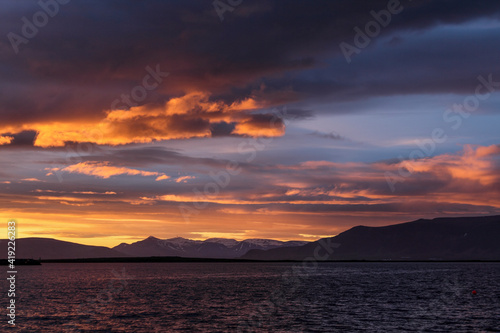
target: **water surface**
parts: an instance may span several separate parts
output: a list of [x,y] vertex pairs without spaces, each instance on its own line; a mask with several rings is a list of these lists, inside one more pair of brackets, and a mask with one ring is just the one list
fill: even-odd
[[24,332],[247,332],[343,332],[347,331],[386,332],[416,331],[437,332],[500,332],[500,263],[309,263],[306,267],[298,263],[100,263],[96,264],[48,264],[18,267],[17,327]]

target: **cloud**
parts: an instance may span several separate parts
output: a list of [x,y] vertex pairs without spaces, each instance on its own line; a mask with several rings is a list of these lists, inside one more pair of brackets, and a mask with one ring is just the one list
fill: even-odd
[[34,182],[40,182],[42,181],[36,178],[25,178],[20,180],[23,180],[21,181]]
[[273,115],[260,114],[256,114],[249,117],[241,122],[236,124],[235,129],[233,133],[241,135],[255,136],[272,137],[280,136],[284,135],[285,130],[285,126],[283,120]]
[[178,183],[185,183],[189,180],[191,179],[195,179],[195,177],[193,176],[183,176],[176,179],[177,184]]
[[[444,0],[407,3],[402,13],[393,17],[390,25],[348,67],[338,47],[340,42],[353,42],[355,25],[362,27],[373,18],[369,12],[385,9],[388,1],[317,1],[305,4],[301,1],[258,1],[239,6],[237,10],[228,14],[222,25],[213,7],[198,1],[166,2],[153,0],[148,7],[126,0],[121,2],[121,11],[117,13],[113,3],[95,2],[91,7],[77,1],[59,13],[56,19],[43,28],[43,40],[35,38],[16,55],[7,39],[0,41],[2,65],[0,69],[0,134],[10,133],[14,134],[29,130],[41,133],[37,146],[62,145],[62,141],[82,142],[85,133],[75,130],[77,124],[89,128],[97,127],[103,134],[94,140],[107,145],[177,138],[210,137],[214,122],[233,122],[226,109],[241,111],[322,98],[333,100],[359,100],[370,96],[431,93],[463,93],[472,90],[468,84],[479,74],[497,73],[499,68],[493,41],[499,38],[498,27],[476,24],[480,20],[499,20],[500,4],[492,1],[461,3],[455,6]],[[128,116],[119,112],[110,113],[113,101],[131,93],[135,86],[141,85],[148,65],[153,69],[157,64],[170,74],[157,88],[148,92],[144,100],[134,102]],[[36,3],[8,5],[0,28],[4,35],[11,31],[20,34],[22,25],[18,18],[40,10]],[[245,134],[259,132],[269,135],[277,131],[254,128],[254,122],[243,117],[237,131]],[[125,32],[115,20],[129,18],[129,13],[135,13]],[[383,41],[392,39],[398,35],[402,42],[388,47]],[[145,39],[142,33],[147,26],[154,26]],[[159,105],[157,112],[148,109],[143,105]],[[417,51],[421,55],[416,61],[413,56]],[[168,110],[162,106],[170,103]]]
[[162,174],[158,172],[154,172],[138,170],[124,167],[120,167],[112,166],[106,162],[83,162],[76,164],[72,165],[62,168],[54,168],[48,169],[53,172],[58,172],[62,171],[72,173],[76,173],[81,174],[90,175],[105,179],[109,178],[113,176],[122,175],[130,175],[151,176],[155,176],[159,177],[155,180],[161,180],[168,176]]
[[[411,162],[414,168],[410,168],[410,164],[402,162],[388,164],[380,162],[372,163],[353,162],[343,163],[324,161],[310,161],[292,165],[250,165],[242,166],[242,174],[231,178],[227,186],[214,193],[203,194],[203,176],[196,184],[169,190],[169,194],[157,194],[142,199],[157,203],[177,203],[195,207],[196,203],[210,203],[218,206],[218,212],[246,211],[267,214],[274,214],[292,212],[314,213],[357,212],[361,214],[372,212],[417,213],[421,211],[435,212],[454,211],[472,212],[476,209],[482,212],[486,210],[492,213],[500,209],[500,203],[498,199],[500,192],[500,151],[496,145],[486,147],[480,146],[464,146],[464,150],[456,154],[444,154]],[[387,176],[388,172],[399,176],[395,192],[391,191]],[[207,182],[214,181],[207,177]],[[400,169],[405,177],[401,176]]]
[[[235,102],[229,105],[219,101],[209,101],[210,93],[193,92],[183,96],[171,99],[162,106],[146,105],[133,107],[128,110],[111,110],[106,112],[105,118],[95,123],[88,122],[81,124],[59,122],[55,123],[25,124],[23,131],[36,131],[38,135],[34,139],[34,146],[49,147],[63,146],[69,142],[89,142],[104,145],[122,145],[132,143],[146,143],[155,141],[201,137],[210,137],[217,130],[217,135],[221,135],[221,124],[236,124],[229,126],[233,129],[228,134],[256,136],[276,136],[283,135],[285,128],[282,120],[273,115],[255,114],[248,113],[258,107],[257,103],[251,98]],[[10,143],[14,138],[5,139],[6,144]]]
[[111,191],[102,192],[88,191],[63,191],[47,190],[37,189],[32,191],[32,192],[39,193],[49,193],[68,194],[73,194],[92,195],[115,195],[118,193]]
[[315,131],[309,134],[315,136],[322,138],[330,139],[335,140],[345,140],[345,138],[339,134],[337,132],[333,131],[329,133],[325,133],[317,131]]
[[0,136],[0,145],[7,145],[11,143],[14,139],[14,137],[10,136]]
[[459,154],[452,155],[450,154],[445,154],[426,159],[421,159],[409,162],[401,162],[395,166],[399,168],[402,167],[407,168],[410,172],[420,174],[431,173],[435,178],[447,179],[451,178],[450,182],[456,185],[461,181],[464,182],[464,186],[470,187],[476,184],[486,187],[491,185],[500,184],[500,175],[498,171],[500,168],[500,145],[483,146],[465,145],[463,151]]
[[[96,178],[83,180],[64,176],[61,183],[54,177],[47,177],[44,182],[19,182],[13,177],[11,183],[0,185],[0,200],[3,207],[7,207],[18,218],[37,220],[41,217],[67,225],[68,216],[79,222],[82,215],[107,221],[122,218],[130,219],[150,216],[165,222],[158,223],[158,232],[167,226],[179,230],[229,230],[237,213],[239,223],[238,228],[243,230],[260,230],[259,225],[272,226],[273,230],[281,226],[292,235],[305,230],[315,230],[314,234],[322,234],[339,232],[355,224],[366,223],[370,225],[404,221],[419,217],[500,214],[500,150],[498,145],[480,146],[466,145],[460,152],[443,154],[410,162],[416,167],[400,162],[336,162],[316,160],[290,164],[255,163],[240,163],[241,172],[230,177],[227,185],[214,192],[213,184],[205,195],[205,185],[215,183],[213,177],[224,172],[227,161],[207,158],[192,157],[157,147],[146,147],[144,151],[137,147],[107,148],[104,154],[110,161],[85,161],[52,171],[89,175]],[[164,182],[146,181],[133,177],[125,182],[116,175],[162,178],[166,170],[196,175],[196,181],[181,182],[171,181]],[[387,171],[399,175],[399,170],[408,176],[397,183],[395,192],[391,191],[386,178]],[[105,224],[108,231],[118,234],[135,229],[132,222],[117,228],[111,223]],[[180,207],[191,207],[190,224],[185,223]],[[143,231],[148,235],[156,225],[148,224]],[[405,166],[414,171],[406,172]]]
[[11,142],[11,146],[22,147],[29,147],[33,146],[37,134],[36,131],[22,131],[11,136],[15,139]]

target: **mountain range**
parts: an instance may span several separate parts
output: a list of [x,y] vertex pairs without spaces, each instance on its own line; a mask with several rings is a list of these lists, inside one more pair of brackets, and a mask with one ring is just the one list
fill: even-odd
[[[297,247],[266,250],[251,250],[241,258],[256,260],[301,260],[319,257],[323,260],[500,260],[500,216],[486,216],[484,217],[473,217],[422,219],[411,222],[381,227],[358,226],[341,233],[334,237],[323,239]],[[328,249],[324,249],[325,245],[330,245]]]
[[146,239],[130,244],[122,243],[112,249],[130,256],[138,256],[142,257],[155,256],[173,256],[203,258],[235,258],[240,257],[252,249],[263,250],[267,250],[277,248],[293,247],[305,245],[308,242],[300,241],[289,241],[285,242],[267,239],[250,239],[239,241],[233,239],[217,238],[211,238],[203,241],[186,239],[180,237],[162,240],[151,236]]
[[[113,248],[86,245],[47,238],[24,238],[16,240],[16,258],[23,259],[71,259],[94,258],[136,257],[169,256],[204,258],[236,258],[242,256],[252,249],[266,250],[281,247],[300,246],[308,243],[303,241],[291,241],[285,242],[268,239],[250,239],[239,241],[233,239],[217,238],[212,238],[202,241],[182,238],[160,239],[151,236],[143,240],[130,244],[123,243]],[[0,259],[7,259],[7,240],[0,240]]]
[[[306,259],[323,260],[500,260],[500,216],[423,219],[400,224],[378,227],[356,226],[333,237],[324,238],[314,242],[294,241],[285,242],[268,239],[249,239],[241,241],[222,238],[211,238],[203,241],[180,238],[160,239],[152,236],[131,244],[123,243],[112,248],[86,245],[46,238],[25,238],[16,240],[16,258],[23,259],[62,259],[170,256],[197,258],[238,258],[252,260],[302,260]],[[0,260],[7,257],[7,240],[0,240]]]

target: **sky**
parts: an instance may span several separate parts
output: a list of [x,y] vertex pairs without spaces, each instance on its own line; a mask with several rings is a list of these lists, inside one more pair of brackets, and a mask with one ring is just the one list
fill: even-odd
[[16,219],[18,237],[47,237],[86,244],[112,246],[149,237],[204,239],[212,237],[311,240],[335,235],[356,225],[381,226],[424,218],[500,214],[500,44],[500,1],[307,1],[237,0],[195,1],[69,0],[18,1],[0,0],[0,220]]

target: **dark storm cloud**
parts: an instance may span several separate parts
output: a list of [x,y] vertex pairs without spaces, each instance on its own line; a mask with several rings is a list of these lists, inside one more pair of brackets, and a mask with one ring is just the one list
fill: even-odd
[[23,131],[18,133],[12,134],[8,133],[5,135],[11,136],[13,139],[11,143],[7,145],[4,145],[0,146],[0,149],[2,149],[14,147],[19,147],[19,146],[24,148],[29,147],[33,147],[34,142],[36,138],[37,133],[34,131]]
[[210,127],[212,137],[229,136],[231,135],[235,128],[235,123],[220,122],[218,123],[212,124],[211,129]]
[[296,109],[286,109],[286,111],[283,116],[284,120],[306,120],[313,119],[314,117],[313,112],[310,110]]
[[[19,55],[14,53],[6,36],[10,32],[21,34],[22,16],[30,17],[41,8],[34,1],[28,4],[2,1],[3,14],[0,30],[4,37],[1,41],[0,121],[6,124],[40,121],[102,117],[102,111],[108,109],[115,98],[140,83],[145,73],[145,67],[158,64],[172,75],[156,90],[151,91],[143,102],[161,102],[193,90],[210,91],[213,95],[235,100],[244,98],[253,92],[262,99],[275,103],[341,92],[363,84],[355,96],[372,94],[464,91],[462,79],[474,80],[477,73],[498,70],[498,54],[491,40],[499,38],[496,31],[465,36],[465,45],[458,35],[441,45],[439,31],[431,38],[413,43],[402,35],[397,54],[391,52],[390,46],[374,50],[375,42],[362,52],[375,52],[369,59],[361,54],[349,67],[345,62],[338,46],[340,42],[352,42],[354,25],[362,27],[371,19],[370,10],[378,11],[387,7],[387,1],[262,1],[244,3],[233,11],[225,13],[225,20],[221,23],[210,1],[75,1],[60,7],[60,12],[48,22],[28,44],[19,46]],[[388,35],[487,18],[498,18],[500,5],[497,1],[443,1],[400,2],[405,7],[383,31],[379,39]],[[381,73],[386,74],[376,82],[369,79]],[[406,74],[406,82],[401,81],[401,70]],[[329,66],[327,57],[335,61]],[[415,54],[415,48],[421,49],[420,54]],[[234,94],[238,89],[242,95]]]

